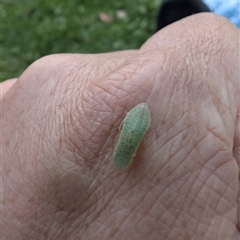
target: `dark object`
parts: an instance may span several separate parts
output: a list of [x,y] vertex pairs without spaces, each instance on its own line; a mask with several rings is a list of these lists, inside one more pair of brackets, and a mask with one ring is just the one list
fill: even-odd
[[157,18],[157,31],[170,24],[183,18],[191,15],[194,14],[202,12],[211,12],[211,11],[207,6],[207,5],[200,0],[163,0]]

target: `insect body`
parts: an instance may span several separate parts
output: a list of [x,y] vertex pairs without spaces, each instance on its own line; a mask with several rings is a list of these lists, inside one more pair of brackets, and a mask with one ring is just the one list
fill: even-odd
[[149,109],[148,105],[144,103],[140,103],[127,113],[126,117],[123,121],[123,125],[120,134],[116,149],[114,156],[114,161],[116,168],[124,168],[130,164],[138,149],[143,138],[147,131],[149,127],[151,122],[151,118]]

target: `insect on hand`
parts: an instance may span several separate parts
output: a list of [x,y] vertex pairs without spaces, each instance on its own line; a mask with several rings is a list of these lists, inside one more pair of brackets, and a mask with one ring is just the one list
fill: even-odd
[[122,127],[119,138],[114,155],[114,163],[116,167],[120,169],[126,167],[130,164],[138,149],[146,133],[150,126],[151,120],[150,111],[148,105],[145,103],[140,103],[128,112],[125,118],[124,118]]

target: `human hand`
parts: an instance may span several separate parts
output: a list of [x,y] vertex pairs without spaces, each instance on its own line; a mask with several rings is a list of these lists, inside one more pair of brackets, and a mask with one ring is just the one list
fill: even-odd
[[[239,134],[239,30],[225,19],[211,14],[200,14],[180,21],[162,30],[151,38],[138,50],[92,55],[70,54],[46,56],[29,67],[5,94],[2,100],[2,125],[3,129],[2,156],[3,201],[2,206],[2,233],[3,239],[13,240],[18,239],[56,239],[60,240],[73,239],[136,239],[173,240],[180,239],[189,240],[216,239],[233,240],[239,237],[239,156],[240,141]],[[141,146],[130,167],[123,170],[115,169],[112,159],[119,134],[119,127],[127,111],[142,102],[146,102],[151,110],[152,122],[145,141]]]

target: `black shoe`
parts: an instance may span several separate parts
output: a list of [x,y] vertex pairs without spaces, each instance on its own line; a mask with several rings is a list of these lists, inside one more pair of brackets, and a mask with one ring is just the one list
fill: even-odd
[[161,5],[160,8],[157,18],[157,31],[170,24],[183,18],[191,15],[194,14],[202,12],[211,12],[207,5],[200,0],[164,0]]

